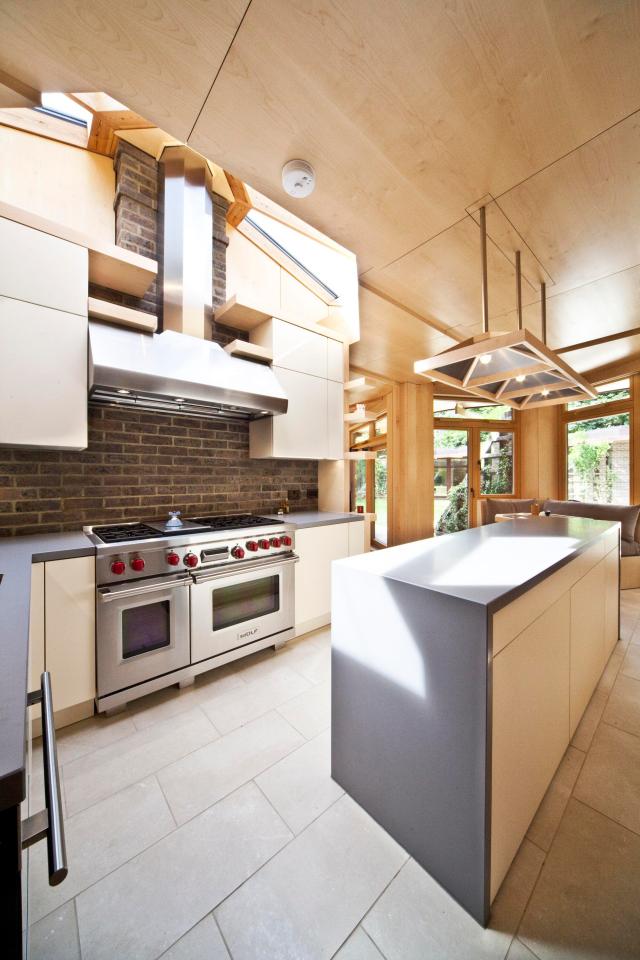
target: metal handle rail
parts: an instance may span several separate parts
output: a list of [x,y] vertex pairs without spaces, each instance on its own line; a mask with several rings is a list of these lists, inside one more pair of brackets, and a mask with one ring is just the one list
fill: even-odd
[[120,587],[108,587],[97,589],[97,595],[99,600],[103,602],[146,594],[188,585],[192,582],[188,575],[181,579],[176,578],[168,579],[163,579],[162,581],[144,585],[124,588]]
[[282,566],[299,562],[299,558],[296,554],[287,556],[279,555],[261,561],[251,560],[243,562],[238,562],[226,565],[222,568],[212,571],[203,572],[202,574],[197,573],[193,574],[195,586],[212,580],[232,577],[236,573],[246,572],[252,570],[257,573],[262,570],[269,569],[273,567]]
[[41,676],[41,689],[28,694],[27,701],[28,705],[42,703],[42,724],[43,756],[46,808],[25,820],[22,826],[22,848],[26,848],[47,837],[49,885],[55,886],[63,882],[68,873],[60,781],[58,767],[50,672],[43,672]]

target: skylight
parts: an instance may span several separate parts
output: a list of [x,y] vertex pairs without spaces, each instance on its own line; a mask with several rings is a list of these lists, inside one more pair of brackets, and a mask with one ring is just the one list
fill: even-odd
[[65,94],[60,92],[43,92],[41,95],[41,107],[36,109],[72,123],[84,125],[87,129],[91,128],[92,116],[91,112]]
[[338,299],[339,295],[330,285],[329,278],[336,273],[336,254],[331,249],[253,208],[245,219],[269,241],[274,244],[312,279],[322,287],[331,298]]

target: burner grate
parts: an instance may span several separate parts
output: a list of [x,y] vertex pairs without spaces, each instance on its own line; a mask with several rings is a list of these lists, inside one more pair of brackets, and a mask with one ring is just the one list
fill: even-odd
[[93,532],[106,544],[131,542],[160,537],[164,534],[143,523],[135,523],[102,526],[93,528]]
[[262,517],[245,514],[243,515],[226,515],[205,517],[189,518],[189,521],[205,526],[211,530],[231,530],[284,523],[284,520],[275,520]]

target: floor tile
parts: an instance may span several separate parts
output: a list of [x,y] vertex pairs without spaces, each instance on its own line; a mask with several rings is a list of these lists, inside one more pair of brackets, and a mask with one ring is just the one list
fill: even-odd
[[166,952],[162,954],[161,960],[231,960],[213,916],[210,913]]
[[625,655],[626,643],[619,641],[614,648],[606,665],[598,684],[598,687],[608,693],[612,688],[619,671]]
[[341,948],[334,956],[333,960],[383,960],[382,955],[362,928],[358,927]]
[[[290,832],[254,784],[248,784],[161,840],[77,897],[78,920],[83,960],[112,960],[118,958],[153,960],[172,945],[292,838]],[[252,909],[243,917],[254,922]]]
[[640,912],[638,908],[638,877],[640,873],[640,837],[572,798],[569,804],[523,919],[518,936],[541,960],[628,960],[637,958],[640,941]]
[[619,675],[610,694],[603,716],[605,722],[640,737],[640,681],[624,675]]
[[32,925],[30,929],[29,954],[29,960],[80,960],[81,957],[76,917],[75,902],[71,901]]
[[291,667],[315,685],[329,679],[331,672],[331,652],[330,647],[314,634],[310,634],[303,642],[297,641],[290,649],[288,644],[283,653],[283,658],[287,665]]
[[575,797],[603,814],[640,834],[640,738],[605,724],[600,724],[574,791]]
[[408,862],[362,922],[363,927],[388,960],[470,960],[504,960],[540,871],[545,854],[525,839],[512,865],[493,904],[490,925],[486,930],[464,910],[413,860]]
[[286,667],[282,667],[255,682],[248,683],[242,688],[227,691],[202,702],[201,707],[222,735],[261,716],[310,688],[311,684],[299,674]]
[[566,752],[527,832],[527,837],[543,850],[548,851],[561,820],[585,758],[585,754],[570,745]]
[[58,759],[60,764],[68,763],[93,751],[117,741],[136,731],[131,718],[128,713],[121,713],[110,717],[99,715],[61,729],[56,732]]
[[201,702],[212,698],[230,690],[244,687],[244,681],[238,673],[222,667],[198,676],[193,685],[181,689],[175,686],[163,689],[132,702],[128,708],[136,729],[144,729],[160,721],[192,709]]
[[192,751],[217,738],[218,734],[202,711],[196,709],[159,723],[150,728],[140,731],[65,765],[63,775],[65,793],[69,816],[147,776]]
[[621,673],[626,676],[640,681],[640,645],[632,644],[627,649],[626,654],[621,669]]
[[159,771],[158,778],[177,823],[183,823],[253,778],[304,743],[303,737],[278,713],[271,712],[210,743]]
[[65,821],[66,844],[69,870],[68,876],[62,884],[52,887],[48,884],[46,844],[42,843],[32,847],[30,870],[30,908],[33,919],[39,919],[70,899],[173,830],[176,825],[155,777],[137,783],[75,815]]
[[404,851],[347,796],[341,798],[218,908],[216,915],[224,937],[235,960],[269,960],[328,960],[348,937],[360,919],[407,859]]
[[537,960],[536,955],[517,938],[514,939],[508,952],[506,960]]
[[608,692],[600,688],[596,688],[577,727],[571,742],[573,746],[585,753],[588,751],[597,727],[601,719],[604,712],[609,694]]
[[330,778],[330,733],[328,729],[313,740],[308,741],[256,778],[257,783],[295,835],[302,830],[342,795],[343,789]]
[[326,681],[317,685],[303,695],[297,697],[289,701],[278,708],[280,713],[310,741],[330,726],[331,718],[331,697],[330,682]]

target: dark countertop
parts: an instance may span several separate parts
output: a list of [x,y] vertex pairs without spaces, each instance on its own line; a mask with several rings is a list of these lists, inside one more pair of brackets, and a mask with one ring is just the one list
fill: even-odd
[[35,562],[50,561],[95,554],[95,548],[81,531],[0,539],[0,791],[0,809],[17,805],[25,796],[25,728],[31,575],[31,565]]
[[505,521],[335,561],[334,566],[351,568],[388,578],[485,606],[493,613],[567,563],[610,530],[621,527],[619,523],[582,518],[557,516]]
[[284,521],[293,525],[298,529],[356,521],[364,521],[364,515],[360,515],[356,513],[337,513],[321,511],[300,511],[282,515],[272,514],[264,514],[265,517]]

